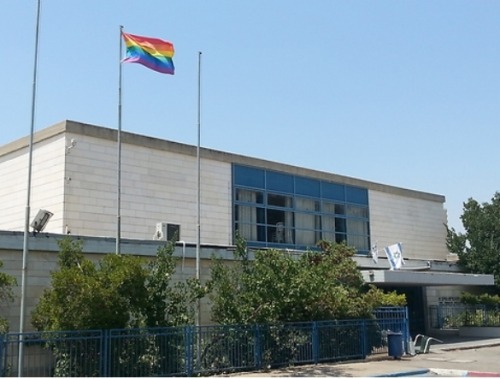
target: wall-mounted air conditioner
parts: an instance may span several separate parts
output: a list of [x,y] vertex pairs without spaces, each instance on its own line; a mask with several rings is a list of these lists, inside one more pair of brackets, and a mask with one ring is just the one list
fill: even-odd
[[175,237],[175,241],[180,241],[180,225],[166,222],[158,222],[156,225],[156,230],[153,239],[156,240],[167,241],[171,241]]

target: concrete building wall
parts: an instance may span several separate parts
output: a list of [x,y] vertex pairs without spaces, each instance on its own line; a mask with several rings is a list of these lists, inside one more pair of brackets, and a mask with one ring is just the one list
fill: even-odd
[[447,215],[442,203],[424,198],[402,196],[381,191],[369,190],[369,197],[371,238],[373,243],[377,242],[379,249],[401,241],[403,248],[403,254],[404,258],[423,259],[432,259],[445,260],[448,252],[445,244],[446,234],[445,224],[447,223]]
[[[152,239],[158,222],[165,222],[182,225],[180,239],[189,242],[196,242],[197,208],[197,164],[196,157],[160,149],[151,148],[124,142],[122,146],[121,177],[121,237],[145,240]],[[83,135],[73,136],[78,142],[67,158],[67,174],[65,203],[67,208],[65,216],[67,227],[71,234],[94,236],[116,236],[117,214],[117,149],[115,141]],[[205,244],[231,244],[231,194],[230,190],[231,170],[230,164],[206,159],[201,159],[201,238]]]
[[[64,187],[65,140],[64,135],[59,134],[34,145],[33,150],[30,207],[30,221],[35,216],[39,209],[47,209],[54,214],[45,230],[49,232],[62,232],[62,227],[64,216]],[[0,218],[0,230],[24,230],[26,203],[27,205],[28,163],[29,159],[28,148],[25,144],[20,144],[18,147],[4,153],[0,149],[0,196],[2,208],[2,218]]]

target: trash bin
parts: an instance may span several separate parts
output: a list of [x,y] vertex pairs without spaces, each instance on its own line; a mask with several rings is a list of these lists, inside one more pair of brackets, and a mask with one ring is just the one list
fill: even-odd
[[399,359],[402,357],[403,353],[403,337],[401,332],[388,332],[387,336],[388,340],[388,356],[390,356],[394,358],[395,359]]

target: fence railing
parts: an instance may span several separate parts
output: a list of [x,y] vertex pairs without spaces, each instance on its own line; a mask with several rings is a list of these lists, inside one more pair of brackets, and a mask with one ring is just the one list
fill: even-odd
[[[119,377],[130,376],[140,377],[151,376],[188,376],[236,371],[244,371],[288,365],[359,359],[363,359],[368,355],[387,351],[387,331],[402,332],[406,341],[408,325],[406,308],[383,308],[374,312],[376,318],[367,320],[340,320],[281,324],[277,325],[191,326],[171,328],[131,329],[118,330],[26,333],[10,333],[0,337],[0,372],[2,376],[81,376]],[[20,341],[24,342],[23,366],[21,373],[17,368]]]
[[430,320],[430,324],[432,328],[445,329],[457,329],[461,326],[500,326],[500,306],[484,305],[467,305],[459,303],[461,304],[442,304],[430,306],[429,310]]

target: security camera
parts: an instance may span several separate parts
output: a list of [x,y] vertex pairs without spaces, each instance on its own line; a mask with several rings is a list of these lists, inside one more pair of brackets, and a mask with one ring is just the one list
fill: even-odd
[[45,227],[49,220],[53,215],[51,212],[43,209],[40,209],[35,217],[32,221],[30,225],[35,233],[41,232]]
[[76,146],[77,142],[73,137],[70,141],[70,144],[66,146],[66,154],[69,154],[70,150],[74,147]]

